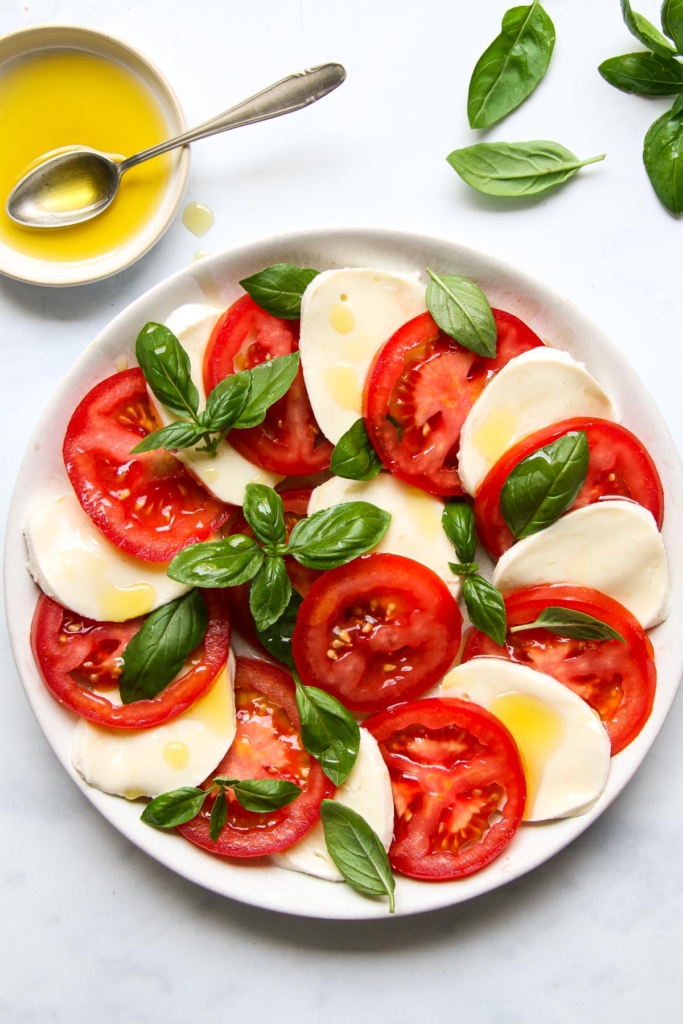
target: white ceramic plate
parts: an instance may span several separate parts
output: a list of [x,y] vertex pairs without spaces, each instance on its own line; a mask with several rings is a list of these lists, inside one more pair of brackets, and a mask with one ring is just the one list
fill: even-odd
[[586,364],[623,410],[624,423],[648,446],[662,476],[666,498],[664,533],[672,582],[673,612],[668,621],[649,633],[656,651],[658,684],[653,713],[637,740],[613,759],[606,789],[590,813],[540,826],[522,827],[504,853],[484,870],[461,881],[432,884],[397,878],[396,914],[405,915],[455,904],[500,886],[539,865],[581,834],[611,803],[636,771],[662,726],[683,674],[683,638],[679,626],[683,571],[683,468],[670,434],[650,396],[619,350],[582,314],[568,302],[502,262],[450,242],[414,234],[364,229],[340,229],[299,233],[268,239],[202,261],[153,288],[117,317],[84,352],[57,391],[35,433],[21,467],[10,508],[5,557],[5,583],[9,631],[18,670],[34,713],[61,763],[95,807],[131,841],[171,869],[206,888],[249,904],[304,916],[337,919],[361,919],[387,916],[386,902],[364,898],[342,884],[333,884],[258,862],[230,862],[201,851],[177,835],[160,832],[139,822],[141,806],[88,788],[69,761],[75,717],[55,702],[42,682],[30,651],[29,630],[38,592],[27,572],[22,526],[33,503],[48,491],[63,491],[68,484],[61,456],[62,439],[73,408],[94,384],[115,372],[115,361],[124,354],[132,359],[136,335],[148,320],[164,321],[173,309],[187,302],[211,302],[228,306],[241,292],[237,281],[269,265],[285,261],[307,267],[373,266],[389,270],[424,272],[426,266],[472,277],[485,291],[492,304],[519,316],[550,345],[564,349]]

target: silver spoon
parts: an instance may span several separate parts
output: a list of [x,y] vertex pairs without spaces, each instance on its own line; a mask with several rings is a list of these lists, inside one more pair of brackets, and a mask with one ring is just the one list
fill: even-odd
[[336,63],[328,63],[295,74],[281,80],[218,116],[187,132],[119,162],[100,152],[86,147],[80,148],[49,158],[27,173],[11,191],[5,208],[11,219],[24,226],[42,228],[62,227],[86,221],[96,216],[109,206],[117,193],[121,177],[131,168],[165,152],[220,132],[279,116],[302,108],[318,100],[342,84],[346,76],[345,67]]

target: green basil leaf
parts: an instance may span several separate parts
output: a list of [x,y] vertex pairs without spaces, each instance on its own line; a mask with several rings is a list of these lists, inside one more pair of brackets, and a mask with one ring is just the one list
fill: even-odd
[[673,215],[680,215],[683,211],[683,120],[678,115],[679,111],[675,109],[657,119],[646,134],[643,155],[645,167],[655,192],[660,201]]
[[357,722],[351,714],[335,697],[320,689],[303,685],[295,674],[296,701],[300,719],[302,740],[305,748],[320,764],[325,774],[336,786],[340,786],[349,775],[357,759],[360,743],[360,730]]
[[188,355],[172,332],[167,327],[150,321],[141,331],[136,342],[136,357],[147,382],[157,399],[175,414],[196,421],[199,399],[198,391],[192,380],[190,360]]
[[327,799],[322,801],[321,812],[326,845],[332,859],[346,882],[357,891],[364,895],[388,896],[390,912],[395,910],[395,883],[387,855],[381,842],[364,818],[348,807],[336,801]]
[[504,602],[501,594],[494,586],[482,577],[477,575],[466,576],[463,582],[463,595],[470,620],[475,627],[489,636],[500,646],[504,644],[507,627],[506,612]]
[[151,699],[167,686],[182,668],[188,654],[200,644],[206,631],[208,620],[206,605],[197,591],[193,590],[151,613],[146,619],[141,628],[130,640],[123,654],[123,669],[119,680],[122,703],[127,704],[140,700]]
[[272,488],[264,485],[252,483],[246,486],[246,492],[243,507],[243,513],[258,540],[267,545],[283,544],[286,540],[286,532],[283,501],[279,494]]
[[258,638],[267,651],[274,657],[285,664],[291,669],[296,668],[292,654],[292,638],[299,609],[303,600],[301,596],[296,590],[292,590],[287,606],[281,616],[271,625],[264,630],[257,630]]
[[165,793],[153,799],[144,810],[141,815],[141,820],[148,824],[163,828],[171,828],[182,824],[192,819],[200,812],[209,791],[191,787],[185,787]]
[[466,576],[473,575],[479,568],[479,564],[472,562],[465,563],[448,563],[451,570],[455,575],[461,575]]
[[454,546],[458,558],[462,563],[472,563],[475,555],[476,537],[474,513],[471,505],[462,500],[452,500],[447,503],[442,514],[442,526],[448,538]]
[[326,570],[340,566],[366,553],[376,546],[385,534],[391,521],[391,515],[368,502],[357,501],[340,504],[320,511],[297,522],[290,536],[288,553],[307,568]]
[[239,416],[233,424],[233,428],[246,429],[262,423],[268,408],[281,398],[287,392],[298,372],[300,358],[298,351],[284,356],[279,356],[260,364],[250,371],[251,377],[251,387],[248,399]]
[[484,128],[494,124],[520,105],[534,90],[543,77],[549,65],[555,42],[555,29],[551,19],[540,4],[535,0],[530,6],[514,7],[505,13],[502,23],[502,30],[478,60],[470,81],[468,99],[468,115],[470,127],[474,129]]
[[427,273],[431,279],[426,292],[426,306],[440,328],[466,348],[486,358],[494,358],[496,354],[497,336],[497,327],[488,301],[483,291],[472,280],[456,275],[438,275],[427,267]]
[[551,141],[538,140],[524,143],[481,143],[453,151],[446,159],[466,183],[477,190],[489,195],[507,197],[523,197],[539,194],[555,188],[575,175],[580,168],[605,159],[605,153],[582,162],[563,146]]
[[204,431],[202,427],[183,420],[179,420],[149,434],[135,447],[131,450],[131,454],[137,454],[159,449],[172,450],[184,449],[192,447],[200,441],[204,435]]
[[213,780],[218,785],[231,788],[241,806],[254,813],[265,813],[285,806],[292,802],[301,794],[302,790],[299,786],[286,780],[272,779],[255,779],[241,780],[219,777]]
[[589,448],[585,431],[572,431],[555,441],[538,449],[524,459],[512,470],[501,489],[500,506],[502,515],[516,540],[528,536],[545,528],[555,521],[573,505],[586,480],[589,458]]
[[647,19],[642,15],[632,10],[630,0],[621,0],[621,8],[624,21],[631,34],[650,50],[662,56],[671,56],[675,53],[675,49],[662,33]]
[[382,468],[382,463],[374,450],[368,436],[363,419],[359,418],[341,437],[334,449],[331,458],[330,469],[335,475],[348,479],[367,481],[373,480],[378,474]]
[[272,315],[286,319],[299,319],[301,311],[301,300],[306,287],[320,273],[312,269],[305,269],[281,262],[238,282],[260,307]]
[[554,606],[549,606],[542,611],[537,620],[530,623],[515,626],[510,628],[511,633],[539,628],[543,628],[552,633],[564,637],[586,640],[600,641],[617,640],[625,644],[625,638],[614,629],[605,623],[588,614],[566,608]]
[[683,50],[683,0],[664,0],[661,12],[662,25],[666,35],[673,40],[679,53]]
[[280,556],[267,557],[252,583],[249,592],[249,602],[251,611],[257,631],[264,631],[274,624],[282,615],[287,608],[292,590],[284,559]]
[[217,842],[226,823],[227,819],[227,801],[224,789],[221,788],[215,799],[210,816],[209,829],[210,838],[212,842]]
[[649,96],[662,96],[679,94],[683,89],[683,65],[674,58],[639,52],[615,57],[604,61],[598,68],[599,73],[611,85],[623,92]]
[[167,575],[172,579],[194,586],[213,587],[237,586],[253,578],[261,567],[264,555],[262,550],[254,539],[241,534],[237,534],[220,540],[193,544],[185,548],[174,557],[167,571]]
[[238,419],[245,407],[249,397],[252,379],[250,371],[243,371],[228,376],[218,383],[209,394],[205,410],[201,417],[206,430],[213,432],[221,432],[232,426]]
[[683,111],[683,92],[677,98],[674,103],[669,113],[672,118],[680,116]]

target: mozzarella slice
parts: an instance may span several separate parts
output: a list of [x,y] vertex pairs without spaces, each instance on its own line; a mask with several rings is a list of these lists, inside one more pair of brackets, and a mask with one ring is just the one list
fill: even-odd
[[[357,760],[346,781],[337,789],[333,799],[353,809],[364,818],[378,836],[387,851],[392,841],[394,817],[393,799],[389,774],[376,741],[365,729],[360,728],[361,740]],[[287,850],[271,856],[271,861],[283,868],[309,874],[330,881],[344,881],[326,848],[322,822],[318,821],[314,827],[300,840]]]
[[148,613],[186,593],[191,588],[170,579],[166,574],[168,564],[139,560],[123,552],[103,535],[84,511],[75,494],[45,498],[32,510],[24,529],[29,557],[28,569],[35,581],[46,594],[64,606],[89,619],[120,622]]
[[313,490],[309,503],[308,514],[345,502],[366,501],[390,513],[392,517],[389,529],[374,551],[401,555],[422,563],[433,571],[446,583],[454,597],[458,598],[461,588],[461,579],[450,571],[448,563],[456,560],[454,551],[443,530],[441,522],[444,506],[439,499],[398,480],[388,473],[382,472],[372,481],[356,481],[333,477]]
[[644,628],[655,626],[667,617],[670,609],[670,596],[667,560],[661,536],[651,513],[637,503],[623,499],[609,499],[569,512],[548,528],[518,542],[502,556],[493,573],[493,584],[504,594],[521,588],[543,584],[568,583],[590,587],[618,601],[636,617]]
[[589,810],[601,793],[606,783],[610,760],[610,743],[607,733],[595,711],[576,694],[553,678],[528,667],[497,658],[480,657],[460,665],[446,676],[438,696],[466,699],[487,709],[504,723],[517,743],[524,764],[527,781],[527,802],[523,820],[536,821],[579,815]]
[[[244,500],[246,485],[250,483],[259,483],[274,487],[283,477],[259,468],[239,454],[228,442],[223,441],[215,457],[190,449],[178,451],[175,455],[205,487],[212,495],[227,503],[241,505]],[[214,327],[223,310],[213,306],[198,304],[188,304],[180,307],[171,314],[165,324],[173,332],[189,355],[192,379],[199,393],[199,410],[203,409],[206,403],[203,376],[204,355]],[[167,425],[179,419],[159,402],[148,388],[151,400],[163,425]]]
[[305,383],[316,419],[324,435],[335,444],[361,415],[362,395],[366,377],[376,352],[404,324],[425,311],[425,288],[417,274],[401,274],[366,268],[328,270],[316,276],[304,292],[301,309],[300,351]]
[[493,378],[473,405],[462,427],[459,456],[459,473],[464,489],[471,495],[475,495],[488,472],[505,451],[523,437],[554,422],[572,417],[596,417],[619,422],[619,416],[612,402],[594,378],[567,353],[543,346],[530,350],[513,359]]
[[[135,730],[105,728],[79,718],[74,735],[72,749],[72,763],[88,784],[105,792],[133,799],[142,796],[154,797],[181,787],[200,785],[219,764],[232,743],[236,732],[236,721],[233,689],[234,659],[231,653],[228,665],[219,674],[210,691],[180,716],[155,728]],[[111,700],[111,691],[102,691]]]

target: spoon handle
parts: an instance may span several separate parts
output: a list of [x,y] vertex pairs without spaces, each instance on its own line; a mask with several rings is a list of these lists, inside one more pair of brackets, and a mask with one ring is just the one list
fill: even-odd
[[277,82],[225,112],[185,133],[126,159],[119,166],[120,174],[124,173],[130,168],[151,158],[192,142],[230,129],[276,117],[302,108],[318,100],[341,85],[347,76],[343,65],[335,63],[326,63],[289,76]]

